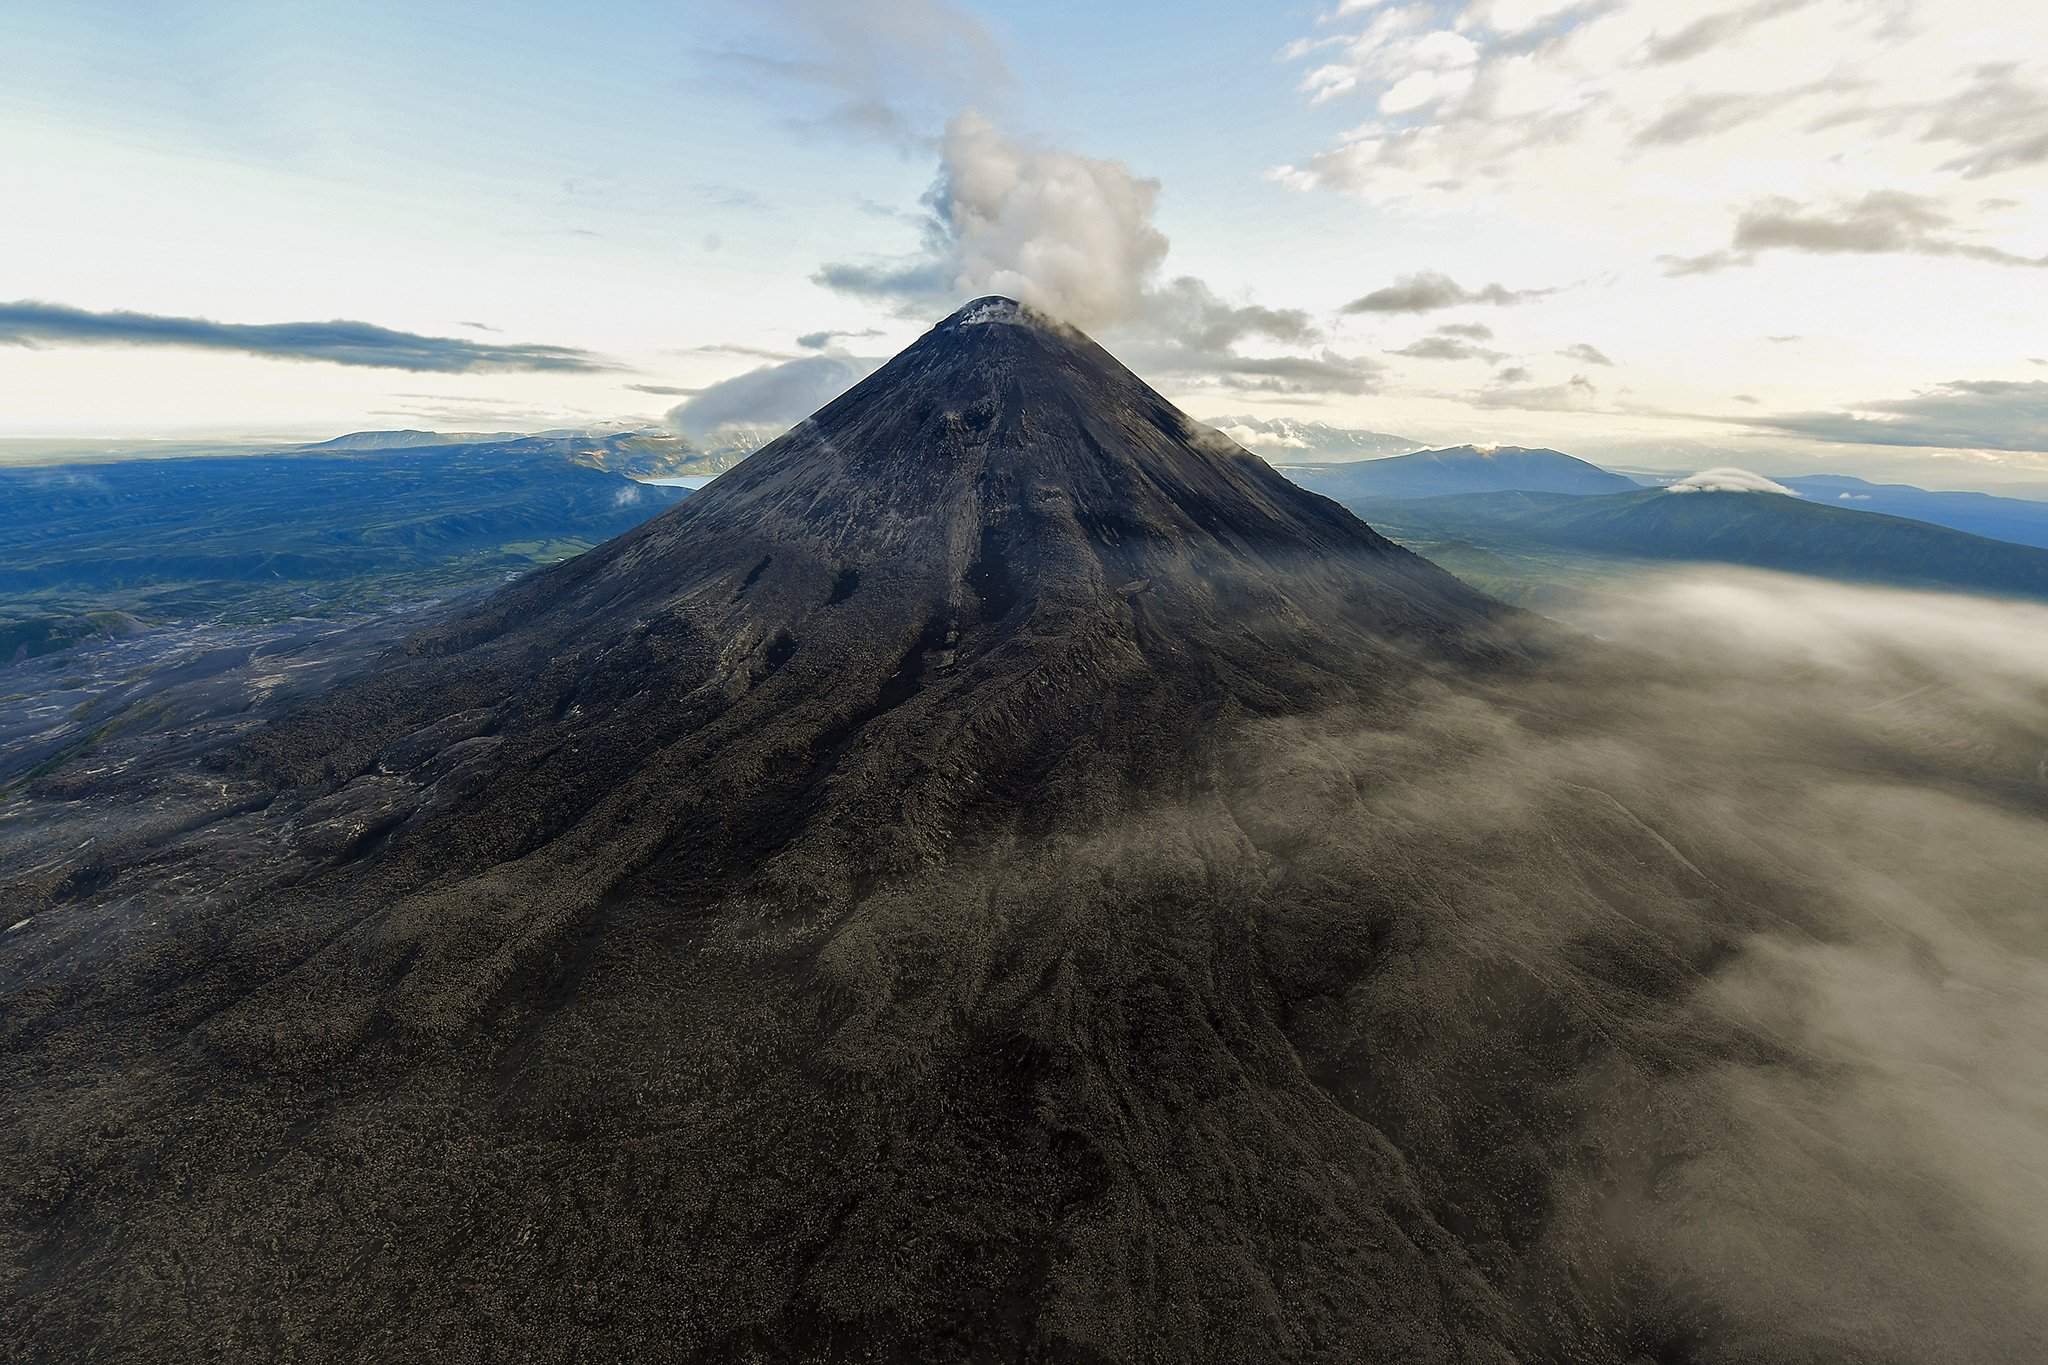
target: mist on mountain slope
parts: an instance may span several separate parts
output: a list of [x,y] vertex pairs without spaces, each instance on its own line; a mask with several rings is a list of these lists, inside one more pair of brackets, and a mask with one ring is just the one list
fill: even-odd
[[[894,887],[820,957],[820,987],[849,1012],[835,1058],[884,1051],[915,1068],[924,1030],[988,997],[1020,990],[1000,908],[1021,897],[1059,919],[1031,951],[1128,960],[1118,974],[1148,981],[1181,956],[1200,962],[1204,931],[1182,906],[1237,903],[1295,1063],[1414,1175],[1432,1225],[1452,1231],[1486,1283],[1537,1319],[1572,1320],[1537,1358],[1970,1363],[2035,1358],[2048,1338],[2048,1066],[2048,607],[1718,569],[1670,575],[1570,615],[1543,667],[1482,681],[1439,674],[1412,682],[1394,704],[1245,722],[1212,784],[1184,803],[1140,806],[1105,828],[1075,813],[1050,832]],[[1227,1103],[1199,1089],[1196,1045],[1167,1026],[1178,1000],[1052,994],[1076,1030],[1131,1029],[1158,1086],[1193,1086],[1187,1143],[1227,1151],[1215,1108],[1261,1104],[1257,1087]],[[1208,1029],[1235,1048],[1247,1002],[1217,961]],[[1243,1179],[1274,1153],[1248,1147],[1237,1161],[1184,1174],[1196,1190]]]

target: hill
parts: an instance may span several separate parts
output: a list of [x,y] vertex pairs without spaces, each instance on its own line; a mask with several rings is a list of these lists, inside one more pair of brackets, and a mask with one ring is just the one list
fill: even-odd
[[510,432],[488,433],[446,433],[411,429],[351,432],[322,442],[308,444],[297,448],[309,451],[378,451],[503,442],[520,439],[522,433]]
[[734,466],[757,447],[751,439],[739,438],[703,447],[665,428],[552,429],[534,433],[442,433],[411,431],[353,433],[301,449],[310,452],[342,451],[361,452],[428,448],[461,449],[464,462],[547,456],[637,479],[683,476],[713,476]]
[[133,626],[134,620],[267,619],[306,613],[365,610],[397,600],[467,590],[574,553],[618,534],[683,496],[676,489],[648,487],[531,446],[423,445],[376,450],[121,461],[84,467],[0,468],[0,661]]
[[1435,546],[1469,546],[1491,555],[1559,551],[1605,559],[1730,564],[1855,581],[2032,597],[2048,597],[2048,551],[2006,543],[1900,517],[1856,511],[1779,494],[1722,491],[1678,493],[1652,489],[1599,497],[1528,493],[1493,493],[1398,502],[1354,500],[1349,504],[1406,541]]
[[1581,495],[1612,493],[1638,488],[1634,481],[1557,451],[1506,446],[1481,448],[1470,445],[1339,464],[1277,462],[1287,475],[1303,486],[1341,501],[1420,498],[1510,490]]
[[1965,491],[1933,491],[1902,484],[1882,484],[1844,475],[1787,476],[1778,480],[1816,502],[1833,502],[1848,510],[1882,513],[1930,523],[1997,540],[2048,549],[2048,501]]

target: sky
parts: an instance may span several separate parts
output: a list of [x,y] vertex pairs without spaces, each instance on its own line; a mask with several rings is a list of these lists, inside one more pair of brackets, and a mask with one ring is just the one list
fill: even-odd
[[1966,0],[1347,0],[1320,5],[824,0],[500,4],[79,0],[12,14],[0,81],[0,437],[295,439],[392,426],[494,431],[621,422],[672,425],[690,435],[792,422],[976,294],[1010,293],[1082,326],[1194,416],[1287,416],[1447,443],[1547,445],[1634,468],[1853,472],[1950,488],[2048,482],[2048,5]]

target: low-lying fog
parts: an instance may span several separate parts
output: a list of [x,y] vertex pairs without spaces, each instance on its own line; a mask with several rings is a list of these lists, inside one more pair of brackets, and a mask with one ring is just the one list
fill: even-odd
[[[2048,1341],[2048,607],[1746,573],[1698,572],[1659,581],[1570,620],[1604,645],[1529,687],[1425,700],[1417,719],[1380,730],[1334,720],[1263,727],[1254,782],[1276,823],[1313,822],[1362,880],[1428,869],[1438,923],[1411,959],[1412,984],[1453,1034],[1486,1034],[1489,1009],[1564,1009],[1564,1032],[1594,1038],[1572,1083],[1584,1096],[1574,1157],[1553,1179],[1553,1237],[1583,1288],[1607,1275],[1627,1284],[1656,1331],[1732,1361],[1790,1334],[1830,1360],[1844,1352],[1923,1361],[2039,1360]],[[1693,975],[1674,993],[1617,988],[1658,978],[1662,965]],[[1485,1050],[1435,1043],[1442,1064],[1485,1067]]]

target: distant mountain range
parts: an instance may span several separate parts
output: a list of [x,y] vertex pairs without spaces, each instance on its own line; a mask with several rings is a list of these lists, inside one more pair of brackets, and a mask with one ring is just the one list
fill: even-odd
[[1263,419],[1249,416],[1238,415],[1213,418],[1206,424],[1244,447],[1277,463],[1289,460],[1312,461],[1348,461],[1403,454],[1420,449],[1424,443],[1409,438],[1377,432],[1336,427],[1322,421],[1304,421],[1288,418]]
[[[1426,450],[1408,438],[1314,421],[1234,415],[1215,418],[1208,425],[1277,466],[1297,484],[1342,502],[1431,498],[1510,491],[1591,496],[1633,492],[1646,482],[1553,449],[1468,445]],[[325,454],[427,449],[471,451],[465,458],[539,455],[638,479],[715,476],[739,464],[759,445],[759,437],[737,436],[706,448],[662,427],[623,426],[492,433],[407,430],[355,432],[296,449]],[[1884,513],[2029,547],[2048,548],[2048,502],[1974,492],[1938,492],[1900,484],[1880,484],[1845,475],[1805,475],[1776,479],[1814,503],[1828,503],[1847,511]]]
[[[1632,492],[1647,483],[1552,449],[1465,446],[1372,458],[1313,460],[1270,449],[1262,453],[1299,484],[1340,501],[1436,498],[1480,493],[1521,492],[1593,496]],[[1882,484],[1847,475],[1780,476],[1773,481],[1799,493],[1805,501],[1851,512],[1886,514],[2027,547],[2048,549],[2048,501],[1983,493],[1934,491],[1903,484]],[[1287,423],[1291,430],[1317,429],[1322,446],[1342,445],[1342,437],[1356,437],[1360,448],[1382,438],[1371,432],[1345,432],[1319,424]]]
[[[151,459],[0,473],[0,658],[60,650],[81,639],[133,631],[145,622],[338,610],[457,590],[574,553],[626,528],[681,494],[637,481],[720,475],[753,453],[748,441],[706,449],[665,428],[618,425],[527,432],[361,431],[270,455]],[[1668,493],[1554,449],[1507,446],[1415,450],[1403,437],[1282,418],[1220,417],[1213,426],[1234,441],[1253,444],[1294,483],[1345,504],[1396,538],[1495,595],[1537,606],[1563,585],[1581,589],[1642,562],[1708,561],[1892,583],[2047,597],[2048,502],[1875,483],[1843,475],[1789,476],[1777,481],[1802,496]]]
[[352,432],[328,440],[299,447],[304,450],[341,452],[354,451],[406,449],[515,441],[525,438],[526,433],[510,432],[482,433],[475,432],[449,433],[410,429]]
[[2048,549],[2048,501],[1975,492],[1932,491],[1902,484],[1880,484],[1845,475],[1784,476],[1778,480],[1812,500],[1830,502],[1850,510],[1892,514],[2027,546]]
[[308,452],[361,452],[431,448],[441,450],[459,448],[510,455],[541,455],[640,479],[722,473],[741,461],[759,445],[758,437],[740,433],[706,448],[664,428],[632,427],[598,429],[559,428],[532,433],[445,433],[412,430],[356,432],[297,449]]
[[1635,481],[1555,450],[1507,446],[1483,447],[1463,446],[1346,463],[1302,463],[1274,461],[1296,483],[1340,501],[1364,498],[1417,498],[1511,490],[1585,495],[1631,491],[1640,487]]
[[[1773,493],[1639,491],[1593,496],[1531,492],[1495,492],[1423,499],[1348,499],[1346,504],[1378,528],[1498,592],[1501,579],[1549,573],[1528,557],[1564,552],[1603,559],[1723,563],[1857,581],[2048,598],[2048,550],[1995,540],[1924,522]],[[1484,557],[1479,573],[1460,559],[1469,551]]]

